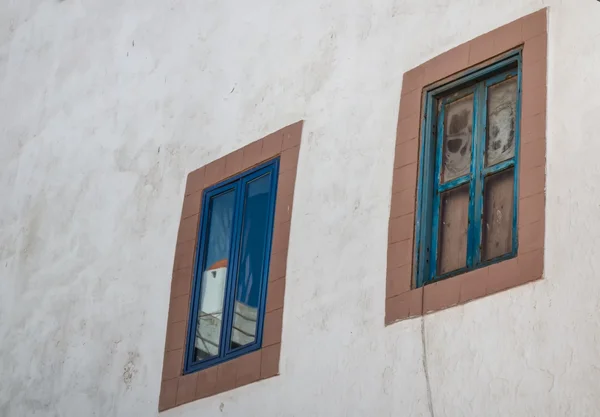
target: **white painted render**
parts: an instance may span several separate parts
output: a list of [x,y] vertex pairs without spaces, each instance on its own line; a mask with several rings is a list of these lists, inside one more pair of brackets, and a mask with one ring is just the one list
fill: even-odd
[[[600,416],[600,137],[600,3],[594,0],[255,0],[0,0],[0,417],[156,416],[161,373],[173,255],[187,172],[300,119],[305,119],[291,229],[280,376],[164,412],[169,417],[313,416],[502,417]],[[403,72],[456,45],[549,5],[548,139],[545,280],[424,317],[383,326],[387,236],[396,123]],[[428,368],[430,391],[425,380],[424,362]]]

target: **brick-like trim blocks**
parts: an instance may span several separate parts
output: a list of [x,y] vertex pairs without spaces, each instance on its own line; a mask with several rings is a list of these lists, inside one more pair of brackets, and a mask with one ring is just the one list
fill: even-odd
[[[174,260],[159,406],[160,411],[236,388],[263,379],[278,375],[281,343],[285,280],[291,216],[303,122],[299,121],[246,146],[190,173],[187,180]],[[280,162],[266,307],[262,347],[258,350],[207,369],[183,376],[183,365],[190,304],[194,262],[197,245],[199,221],[203,189],[278,156]]]
[[[545,196],[547,30],[547,9],[542,9],[454,48],[405,73],[403,80],[397,131],[389,229],[386,284],[385,325],[404,319],[444,309],[542,278],[544,262]],[[484,67],[493,58],[519,46],[523,47],[521,128],[519,172],[518,215],[518,255],[514,258],[419,288],[414,285],[414,250],[416,195],[420,139],[421,105],[427,86],[443,83],[460,76],[466,69],[478,66]]]

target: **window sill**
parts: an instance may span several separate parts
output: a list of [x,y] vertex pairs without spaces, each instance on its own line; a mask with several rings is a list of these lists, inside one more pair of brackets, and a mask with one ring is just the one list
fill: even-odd
[[385,325],[387,325],[403,320],[442,310],[459,305],[540,279],[543,274],[544,257],[543,248],[520,254],[514,258],[430,284],[420,288],[410,290],[390,298],[386,299]]
[[159,404],[159,411],[163,411],[186,403],[198,400],[232,390],[243,386],[279,375],[280,343],[277,343],[227,361],[205,369],[167,380],[163,380],[161,390],[161,398],[163,402]]

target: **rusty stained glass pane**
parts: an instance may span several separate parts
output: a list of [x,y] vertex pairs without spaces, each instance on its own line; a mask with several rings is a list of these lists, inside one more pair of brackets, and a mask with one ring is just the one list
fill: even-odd
[[469,173],[470,169],[472,142],[473,99],[473,94],[471,94],[445,106],[445,113],[443,145],[442,176],[442,182],[446,182],[460,177]]
[[468,227],[469,187],[467,184],[445,192],[441,195],[438,256],[438,275],[453,271],[466,266],[467,237]]
[[491,175],[485,179],[484,196],[483,222],[482,260],[486,261],[508,253],[512,250],[513,219],[514,207],[513,203],[514,195],[514,169],[507,169],[497,174]]
[[515,140],[517,105],[517,77],[513,77],[507,80],[489,87],[488,92],[486,155],[486,166],[492,166],[514,157],[515,151]]

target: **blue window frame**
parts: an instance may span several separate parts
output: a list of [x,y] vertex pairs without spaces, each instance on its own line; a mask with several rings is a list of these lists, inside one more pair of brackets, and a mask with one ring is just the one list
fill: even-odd
[[506,54],[487,67],[468,71],[461,77],[444,85],[434,86],[425,95],[423,111],[416,223],[415,279],[417,287],[516,256],[517,250],[518,153],[519,149],[521,94],[521,49]]
[[201,216],[193,282],[191,306],[185,357],[184,373],[195,372],[261,348],[267,288],[279,164],[278,158],[206,189],[203,194]]

